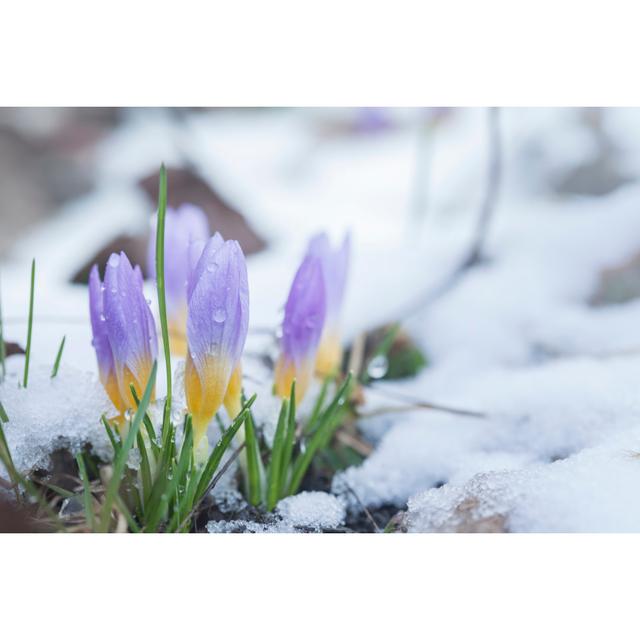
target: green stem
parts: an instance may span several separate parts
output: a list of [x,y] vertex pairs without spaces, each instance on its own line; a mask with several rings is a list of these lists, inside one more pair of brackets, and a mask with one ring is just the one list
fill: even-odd
[[158,209],[156,231],[156,274],[159,311],[164,351],[166,372],[166,398],[164,411],[163,428],[168,423],[170,415],[172,398],[172,378],[169,336],[166,305],[165,282],[165,232],[167,197],[167,184],[166,169],[163,163],[160,169],[159,182]]
[[23,387],[27,389],[31,347],[32,336],[33,316],[34,299],[35,279],[35,259],[32,260],[31,271],[30,298],[29,309],[28,326],[27,341],[25,355],[25,363],[23,381]]

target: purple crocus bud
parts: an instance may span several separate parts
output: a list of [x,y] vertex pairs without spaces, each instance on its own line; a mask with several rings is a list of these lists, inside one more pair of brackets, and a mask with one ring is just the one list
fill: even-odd
[[280,356],[275,369],[275,393],[283,398],[289,396],[293,380],[296,379],[296,400],[301,401],[305,394],[313,374],[317,350],[322,333],[327,309],[325,286],[321,259],[317,256],[308,254],[300,265],[293,281],[285,307]]
[[[191,204],[183,204],[177,210],[167,209],[165,225],[165,291],[172,352],[181,355],[186,355],[186,338],[185,334],[187,299],[187,282],[194,262],[198,259],[204,245],[209,237],[209,224],[206,214],[199,208]],[[148,248],[148,272],[153,279],[156,275],[155,266],[156,237],[155,232],[156,218],[151,225],[154,231],[151,235]]]
[[93,266],[89,285],[91,322],[93,331],[93,342],[99,365],[101,381],[117,409],[122,413],[127,409],[135,410],[136,406],[129,387],[132,383],[140,398],[146,388],[153,364],[157,357],[157,336],[153,316],[144,295],[141,270],[132,267],[124,252],[110,255],[106,268],[104,284],[100,283],[97,267]]
[[[225,241],[217,234],[208,241],[194,270],[189,279],[189,296],[187,320],[188,351],[185,366],[185,392],[188,409],[192,415],[194,430],[194,447],[197,451],[209,423],[226,398],[234,371],[238,369],[248,330],[249,312],[249,297],[246,264],[242,250],[236,241]],[[238,397],[240,392],[239,383],[237,389]]]
[[126,407],[121,397],[116,376],[115,365],[107,331],[106,318],[104,314],[104,286],[100,279],[97,265],[94,265],[91,270],[89,280],[89,300],[90,318],[93,337],[92,344],[95,350],[97,359],[100,379],[110,399],[121,414],[125,411]]
[[340,247],[332,249],[326,234],[322,232],[311,239],[308,246],[307,254],[317,256],[321,262],[326,290],[327,306],[327,316],[316,359],[316,371],[323,376],[333,375],[340,365],[342,358],[342,349],[340,335],[340,317],[344,296],[350,259],[351,245],[350,234],[346,235]]

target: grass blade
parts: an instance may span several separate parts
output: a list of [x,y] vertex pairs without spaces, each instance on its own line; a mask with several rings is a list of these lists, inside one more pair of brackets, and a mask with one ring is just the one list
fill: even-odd
[[51,378],[55,378],[58,372],[59,367],[66,340],[66,335],[64,335],[59,347],[52,371]]
[[30,295],[28,325],[27,340],[25,354],[25,362],[23,380],[23,387],[27,389],[31,348],[32,334],[34,301],[35,279],[35,260],[33,258],[31,268]]
[[262,500],[262,473],[259,447],[252,413],[248,411],[245,422],[245,435],[247,466],[247,498],[250,504],[256,506],[260,504]]
[[165,282],[165,233],[167,198],[167,179],[165,167],[163,163],[160,168],[159,181],[158,208],[156,230],[156,276],[159,313],[164,351],[166,372],[166,397],[163,421],[163,427],[169,422],[172,398],[172,376],[170,347],[166,305]]
[[126,506],[124,502],[119,495],[116,495],[114,501],[118,510],[122,513],[126,520],[130,530],[138,534],[141,530],[129,510]]
[[[166,489],[161,496],[158,504],[152,512],[146,519],[145,527],[145,531],[150,532],[155,532],[157,528],[165,517],[166,513],[170,506],[171,501],[176,496],[181,485],[184,484],[193,458],[193,431],[190,418],[188,415],[185,425],[185,433],[178,462],[168,483]],[[176,500],[176,506],[180,503]]]
[[95,515],[93,511],[91,490],[82,453],[78,453],[75,457],[78,465],[79,472],[83,485],[83,499],[85,514],[86,518],[91,530],[95,532]]
[[295,379],[291,387],[287,427],[283,449],[281,464],[280,478],[278,492],[278,498],[282,498],[285,491],[293,452],[296,429]]
[[147,450],[142,433],[138,431],[137,438],[137,446],[141,456],[140,473],[142,480],[142,505],[144,505],[148,499],[151,491],[152,483],[151,472]]
[[9,423],[9,418],[2,403],[0,401],[0,421],[5,423]]
[[286,433],[289,401],[285,398],[282,403],[273,444],[267,479],[266,507],[269,512],[274,508],[278,500],[280,492],[280,484],[282,468],[281,465]]
[[16,500],[19,501],[18,485],[20,484],[20,475],[15,468],[2,424],[10,421],[1,403],[0,404],[0,460],[8,473],[15,492]]
[[[157,436],[151,420],[147,412],[145,414],[143,420],[144,425],[148,435],[154,455],[157,460],[160,456],[160,448],[157,443]],[[134,386],[133,384],[129,387],[137,407],[141,404]]]
[[155,383],[157,370],[157,362],[154,362],[150,376],[141,403],[136,412],[125,440],[117,454],[113,466],[113,474],[111,479],[108,484],[106,491],[100,518],[100,531],[105,532],[108,530],[112,505],[120,487],[129,452],[134,442],[142,422],[142,419],[147,409]]
[[114,450],[114,459],[117,454],[121,446],[121,442],[114,435],[113,430],[109,423],[104,414],[101,417],[101,421],[105,428],[107,434]]
[[318,418],[320,416],[322,409],[328,390],[329,384],[333,381],[333,377],[326,377],[323,381],[320,392],[316,401],[309,419],[305,428],[304,429],[305,433],[310,433],[314,428]]
[[229,427],[222,436],[214,448],[201,475],[196,492],[196,504],[207,495],[209,485],[216,471],[225,452],[230,445],[235,435],[244,422],[250,408],[256,399],[255,393],[244,405],[241,411]]
[[330,405],[321,416],[318,427],[309,441],[303,453],[296,460],[292,472],[292,476],[287,494],[291,495],[297,492],[307,470],[315,454],[332,435],[336,428],[340,425],[340,421],[334,419],[344,400],[350,392],[352,377],[351,372],[344,381]]

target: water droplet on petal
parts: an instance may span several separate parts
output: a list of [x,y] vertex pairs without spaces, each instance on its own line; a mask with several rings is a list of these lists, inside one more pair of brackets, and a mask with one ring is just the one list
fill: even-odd
[[213,314],[213,318],[215,322],[221,323],[225,321],[227,316],[226,311],[221,307],[217,309],[216,309]]
[[373,379],[380,379],[384,377],[388,371],[389,365],[387,357],[383,355],[378,355],[373,358],[370,362],[367,368],[367,372],[369,376]]
[[106,320],[106,318],[104,314],[100,314],[99,318],[101,322],[105,322]]
[[120,260],[120,256],[117,254],[112,254],[108,262],[109,266],[114,267],[114,268],[119,266]]
[[213,263],[209,263],[206,268],[208,272],[213,273],[216,267],[217,266]]

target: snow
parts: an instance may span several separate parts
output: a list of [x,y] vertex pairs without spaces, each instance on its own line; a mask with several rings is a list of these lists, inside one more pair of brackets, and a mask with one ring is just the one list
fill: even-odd
[[317,529],[326,528],[335,528],[343,524],[346,514],[344,505],[335,497],[325,492],[314,491],[300,493],[294,496],[287,497],[279,502],[276,509],[277,514],[285,521],[294,526]]
[[[7,378],[0,388],[0,398],[10,421],[3,427],[16,469],[23,473],[35,468],[48,468],[49,456],[55,450],[65,448],[75,453],[88,443],[102,459],[110,459],[111,447],[100,419],[102,414],[111,415],[113,408],[97,378],[82,371],[62,366],[56,378],[51,379],[51,369],[31,364],[27,389],[20,388],[18,382],[22,382],[24,356],[13,356],[7,360],[8,367]],[[6,478],[6,470],[0,464],[0,474]]]
[[638,455],[640,431],[636,429],[626,438],[613,440],[610,444],[585,450],[568,459],[512,471],[493,471],[479,474],[463,485],[452,485],[420,493],[409,500],[406,524],[409,531],[416,532],[434,531],[585,532],[637,532],[640,528],[640,507],[636,498],[636,488],[640,478],[640,467]]
[[[30,258],[38,258],[32,384],[20,391],[15,378],[0,388],[0,396],[12,420],[6,434],[25,468],[42,461],[61,435],[77,446],[86,441],[99,448],[104,438],[97,421],[107,401],[97,384],[87,316],[86,289],[68,284],[68,278],[104,240],[142,228],[150,203],[133,188],[136,180],[156,168],[159,162],[192,162],[270,243],[266,251],[248,259],[251,300],[250,338],[244,359],[247,395],[259,392],[253,415],[270,439],[280,403],[271,396],[268,372],[254,356],[272,348],[272,339],[261,330],[277,326],[291,278],[309,235],[324,227],[335,239],[351,228],[355,253],[344,313],[345,338],[401,316],[405,328],[429,355],[430,366],[415,379],[380,383],[367,392],[362,412],[402,405],[391,393],[484,413],[483,419],[424,409],[359,419],[358,427],[375,448],[365,463],[335,476],[332,495],[303,494],[281,502],[272,522],[210,522],[209,530],[293,531],[297,528],[335,528],[344,518],[340,509],[391,505],[408,510],[405,520],[408,530],[640,531],[640,521],[631,491],[637,484],[640,462],[628,453],[640,449],[640,300],[596,308],[589,304],[604,269],[621,265],[640,252],[640,186],[634,181],[598,197],[564,193],[556,186],[576,169],[597,160],[601,143],[581,112],[569,109],[511,109],[502,111],[505,175],[483,262],[462,276],[453,288],[424,309],[414,301],[442,281],[462,257],[472,235],[486,172],[486,117],[482,110],[460,109],[428,136],[427,214],[414,228],[410,211],[417,146],[417,112],[394,111],[394,128],[371,137],[322,136],[323,127],[349,117],[349,110],[233,112],[184,114],[180,123],[159,111],[136,111],[96,153],[97,190],[72,203],[16,246],[2,267],[2,298],[7,339],[24,343]],[[640,110],[604,111],[602,125],[626,174],[639,174],[640,147],[628,133],[637,129]],[[68,340],[57,380],[46,378],[63,334]],[[20,371],[20,358],[10,358],[12,371]],[[158,370],[158,390],[161,395],[164,373]],[[177,388],[176,411],[185,404]]]
[[[276,533],[319,532],[324,529],[329,530],[336,529],[343,525],[346,515],[345,505],[333,495],[323,492],[313,491],[300,493],[281,500],[276,507],[275,513],[266,515],[265,522],[257,522],[249,520],[237,519],[210,521],[207,525],[207,532],[212,533],[230,533],[237,532],[260,533]],[[231,500],[230,508],[238,508],[238,500]],[[225,507],[224,496],[222,496],[223,506],[222,511]]]

